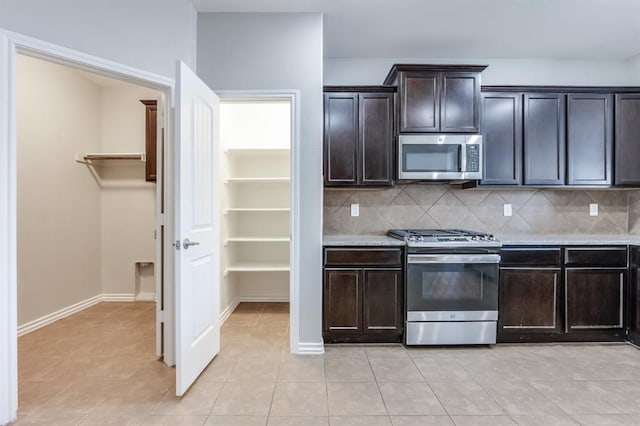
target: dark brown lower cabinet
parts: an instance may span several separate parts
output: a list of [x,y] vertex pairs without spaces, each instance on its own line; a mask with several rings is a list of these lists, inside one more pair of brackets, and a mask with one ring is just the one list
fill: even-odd
[[362,283],[362,270],[358,269],[348,269],[326,268],[324,272],[324,293],[323,298],[324,312],[329,314],[324,316],[324,330],[328,332],[334,332],[360,334],[362,331],[362,297],[361,293]]
[[[627,246],[540,246],[536,247],[516,246],[505,246],[502,251],[500,275],[498,334],[498,342],[606,341],[620,341],[626,338],[627,326],[632,324],[632,314],[637,317],[637,335],[640,342],[640,312],[632,310],[633,296],[637,299],[640,288],[640,279],[636,273],[636,286],[628,292]],[[626,302],[631,299],[629,309]]]
[[637,345],[640,345],[640,247],[630,247],[630,266],[628,310],[628,330],[629,328],[628,338],[631,342]]
[[500,310],[498,327],[504,341],[518,341],[525,340],[527,334],[552,333],[562,333],[561,298],[561,268],[502,268],[500,272],[500,285],[499,300]]
[[402,273],[401,269],[364,269],[363,274],[364,278],[363,283],[363,331],[366,333],[389,333],[401,336],[403,328]]
[[625,325],[625,302],[627,269],[587,269],[567,268],[565,273],[566,297],[566,321],[565,332],[570,333],[592,333],[596,332],[615,333],[622,333]]
[[[403,334],[403,322],[404,318],[402,257],[400,248],[325,248],[324,257],[325,261],[323,287],[323,335],[325,343],[352,342],[401,342]],[[356,265],[349,259],[358,259],[362,262]]]

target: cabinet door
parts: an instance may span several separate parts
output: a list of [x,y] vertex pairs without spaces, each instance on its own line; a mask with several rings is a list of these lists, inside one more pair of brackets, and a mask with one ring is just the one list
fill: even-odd
[[360,93],[359,98],[359,146],[361,162],[360,173],[360,185],[380,186],[393,184],[393,175],[392,171],[393,155],[393,93]]
[[614,97],[616,102],[615,123],[615,185],[640,185],[640,167],[638,167],[638,158],[640,158],[640,118],[640,93],[638,94],[618,94]]
[[522,183],[522,93],[483,92],[482,97],[483,113],[481,126],[483,137],[484,152],[483,161],[483,177],[482,184],[495,185],[503,184],[518,185]]
[[364,269],[363,292],[363,330],[367,333],[383,333],[402,334],[403,326],[403,311],[402,270],[399,268],[395,269]]
[[499,317],[499,333],[528,333],[551,332],[562,333],[561,312],[561,268],[538,269],[534,268],[500,268]]
[[145,152],[146,156],[145,169],[145,180],[151,182],[156,182],[157,166],[157,100],[140,100],[145,106]]
[[637,345],[640,344],[640,263],[640,248],[636,247],[631,247],[630,256],[631,261],[630,274],[630,282],[629,295],[628,312],[629,340]]
[[613,129],[612,121],[613,111],[612,96],[607,94],[568,94],[567,99],[567,146],[568,150],[567,167],[568,185],[612,185]]
[[440,117],[438,85],[439,73],[435,72],[401,72],[399,80],[399,97],[400,101],[399,110],[399,132],[435,132],[439,131],[439,125]]
[[557,94],[533,93],[524,95],[524,184],[535,185],[563,185],[565,181],[565,94]]
[[479,73],[451,72],[443,72],[441,79],[440,114],[440,133],[457,132],[475,133],[479,132],[480,116],[479,112],[480,106],[480,90]]
[[325,93],[324,98],[324,181],[326,186],[348,186],[357,184],[358,168],[357,164],[358,146],[358,93]]
[[324,274],[323,295],[323,328],[325,332],[332,332],[347,333],[352,332],[356,334],[362,332],[362,269],[325,268]]
[[626,270],[618,269],[578,269],[566,268],[565,275],[566,311],[565,331],[569,333],[595,331],[618,330],[624,327],[624,310]]

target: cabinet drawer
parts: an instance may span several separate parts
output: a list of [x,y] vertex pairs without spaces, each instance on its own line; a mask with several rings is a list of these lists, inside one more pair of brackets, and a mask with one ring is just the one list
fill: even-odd
[[624,247],[591,247],[589,248],[566,248],[565,255],[565,262],[566,266],[583,267],[627,267],[627,249]]
[[636,246],[632,246],[630,247],[629,260],[631,265],[636,265],[636,266],[640,264],[640,247]]
[[501,251],[501,266],[521,266],[556,267],[561,265],[562,260],[560,247],[549,248],[522,247],[524,248],[503,248]]
[[402,266],[402,254],[401,249],[391,248],[326,248],[324,251],[324,265],[341,266],[355,265],[360,266]]

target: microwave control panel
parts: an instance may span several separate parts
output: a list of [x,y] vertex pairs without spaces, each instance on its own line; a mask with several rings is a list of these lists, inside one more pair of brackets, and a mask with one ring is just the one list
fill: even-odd
[[466,172],[479,172],[480,155],[479,150],[479,145],[475,144],[465,144],[466,152]]

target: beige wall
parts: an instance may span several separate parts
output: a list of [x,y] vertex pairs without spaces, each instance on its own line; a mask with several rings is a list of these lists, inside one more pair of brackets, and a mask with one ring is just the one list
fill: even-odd
[[[101,170],[104,184],[102,191],[102,225],[101,229],[102,273],[102,289],[105,294],[135,294],[136,262],[155,262],[155,198],[156,184],[145,181],[145,172],[144,163],[135,161],[108,162]],[[145,107],[139,99],[156,99],[158,94],[153,90],[135,86],[120,85],[116,87],[106,87],[102,89],[101,98],[102,121],[101,126],[102,152],[145,152]],[[139,289],[145,293],[155,293],[155,288],[148,288],[150,280],[141,280],[148,287]]]
[[[139,99],[153,99],[158,95],[153,90],[92,77],[75,70],[24,56],[19,56],[17,97],[18,131],[18,324],[21,325],[100,294],[134,295],[136,282],[135,262],[155,262],[155,184],[144,182],[144,163],[132,161],[115,161],[96,168],[102,182],[101,186],[85,165],[75,161],[75,153],[94,152],[144,152],[145,108]],[[142,270],[142,292],[152,293],[156,290],[149,270]]]
[[[522,189],[500,190],[462,190],[439,184],[412,184],[377,190],[324,190],[324,234],[384,234],[390,228],[463,228],[493,233],[499,235],[530,234],[623,234],[640,232],[640,195],[636,195],[637,191],[613,190],[546,190]],[[353,202],[360,204],[360,217],[350,217],[350,206]],[[599,203],[599,215],[594,217],[589,216],[589,203]],[[506,202],[512,205],[513,217],[503,217],[503,206]]]
[[75,152],[100,149],[100,89],[92,83],[78,79],[73,71],[19,55],[17,67],[18,207],[18,324],[23,324],[101,293],[100,230],[100,191],[85,166],[74,161]]

